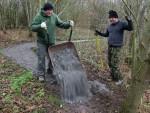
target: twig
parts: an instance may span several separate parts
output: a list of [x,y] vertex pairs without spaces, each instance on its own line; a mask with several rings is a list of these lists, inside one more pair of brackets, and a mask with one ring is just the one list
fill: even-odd
[[124,0],[121,0],[125,6],[130,12],[134,19],[137,25],[138,26],[139,26],[138,22],[136,18],[136,17],[131,9],[128,5]]
[[29,108],[22,113],[29,113],[29,112],[39,108],[46,107],[44,108],[48,107],[52,107],[48,104],[49,105],[46,104],[42,105],[42,104],[38,106],[34,106],[30,108]]
[[69,4],[69,2],[68,2],[63,9],[58,15],[59,17],[62,13],[63,15],[64,10],[65,11]]

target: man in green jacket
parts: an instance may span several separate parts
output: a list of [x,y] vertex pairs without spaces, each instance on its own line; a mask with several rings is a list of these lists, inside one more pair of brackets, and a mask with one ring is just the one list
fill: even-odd
[[[37,75],[39,79],[39,81],[44,81],[46,72],[49,76],[50,74],[52,78],[54,77],[53,74],[53,69],[51,61],[48,54],[48,47],[54,45],[55,45],[56,37],[56,27],[63,28],[63,29],[67,29],[74,26],[74,22],[72,20],[64,22],[53,12],[53,5],[50,3],[45,3],[43,7],[40,12],[36,15],[31,24],[31,30],[37,33],[37,54],[38,58]],[[48,67],[47,72],[45,71],[46,69],[45,61],[45,57],[48,57]]]

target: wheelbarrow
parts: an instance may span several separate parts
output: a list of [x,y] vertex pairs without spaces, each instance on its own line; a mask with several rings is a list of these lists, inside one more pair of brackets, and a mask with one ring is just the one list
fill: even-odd
[[87,98],[89,94],[88,85],[88,81],[86,75],[86,73],[81,63],[78,55],[75,46],[71,40],[73,30],[71,26],[71,28],[70,35],[68,41],[68,42],[63,43],[52,46],[48,48],[49,57],[50,57],[52,64],[54,72],[55,77],[56,75],[57,82],[60,86],[61,90],[61,96],[64,101],[68,103],[74,103],[83,101],[87,100]]

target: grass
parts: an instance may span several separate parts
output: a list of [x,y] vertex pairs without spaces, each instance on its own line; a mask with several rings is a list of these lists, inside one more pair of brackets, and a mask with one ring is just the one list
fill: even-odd
[[49,108],[51,108],[52,113],[56,113],[52,111],[55,109],[59,109],[59,105],[61,105],[61,100],[57,97],[52,95],[50,92],[46,91],[46,90],[43,83],[38,82],[37,80],[32,77],[32,73],[31,72],[20,67],[0,54],[0,97],[0,113],[21,113],[27,111],[30,113],[47,113]]
[[60,107],[64,104],[63,101],[56,96],[52,95],[49,95],[48,98],[49,102],[56,106],[56,107]]
[[[107,55],[106,49],[107,51],[107,46],[106,39],[102,39],[96,40],[96,36],[94,41],[84,42],[79,43],[75,43],[76,48],[78,52],[78,54],[81,60],[87,62],[95,67],[95,68],[100,69],[107,69],[107,64],[106,57],[107,59],[106,55]],[[97,45],[97,40],[99,43],[99,45]],[[103,64],[104,66],[101,65]],[[104,62],[101,62],[102,61]]]
[[26,84],[28,82],[32,80],[32,72],[28,71],[23,72],[21,75],[17,76],[19,77],[14,76],[13,78],[13,75],[10,79],[11,83],[10,85],[12,90],[18,93],[22,92],[21,91],[22,86]]
[[4,100],[7,104],[11,104],[12,102],[13,96],[9,94],[5,95],[4,94],[3,92]]

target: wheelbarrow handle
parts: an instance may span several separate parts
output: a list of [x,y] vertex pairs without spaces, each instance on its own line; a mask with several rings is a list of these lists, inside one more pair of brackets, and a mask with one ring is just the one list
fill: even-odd
[[70,42],[71,40],[73,29],[73,27],[71,27],[70,34],[68,41]]

